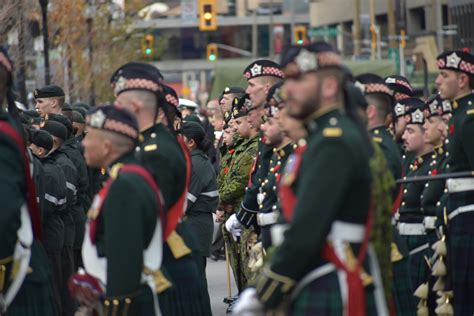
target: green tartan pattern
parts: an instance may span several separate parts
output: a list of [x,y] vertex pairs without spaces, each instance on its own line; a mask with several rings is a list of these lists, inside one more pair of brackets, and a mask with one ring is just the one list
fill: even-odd
[[413,292],[409,270],[408,258],[403,258],[403,259],[392,264],[393,277],[392,290],[393,298],[396,314],[402,316],[416,316],[416,304],[414,295],[413,297]]
[[455,315],[474,315],[474,305],[472,301],[474,298],[474,236],[472,229],[474,226],[474,212],[458,215],[449,222],[448,255],[448,270],[451,275],[452,287],[454,294],[453,304]]
[[[338,316],[343,315],[344,309],[341,296],[337,272],[332,272],[312,282],[304,288],[301,291],[291,305],[291,315],[317,315]],[[374,296],[373,293],[373,287],[366,287],[367,315],[377,315]]]
[[[425,256],[428,260],[433,254],[433,250],[429,247],[422,251],[416,253],[412,255],[409,255],[408,259],[409,269],[412,287],[412,294],[414,293],[418,286],[427,281],[430,271],[425,259]],[[401,236],[401,239],[405,241],[409,250],[411,251],[416,248],[424,244],[429,243],[428,236],[424,235],[420,236]]]

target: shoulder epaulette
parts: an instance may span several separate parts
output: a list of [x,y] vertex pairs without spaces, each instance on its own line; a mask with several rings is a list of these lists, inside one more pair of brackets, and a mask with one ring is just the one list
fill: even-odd
[[323,136],[326,137],[340,137],[343,133],[342,129],[338,127],[328,127],[324,129],[323,130]]
[[147,152],[157,150],[157,147],[159,147],[155,144],[148,144],[150,145],[146,145],[144,148],[144,151]]
[[474,109],[468,109],[466,112],[467,115],[473,115],[474,113]]
[[377,142],[378,143],[382,143],[383,141],[384,140],[380,137],[372,137],[373,141]]

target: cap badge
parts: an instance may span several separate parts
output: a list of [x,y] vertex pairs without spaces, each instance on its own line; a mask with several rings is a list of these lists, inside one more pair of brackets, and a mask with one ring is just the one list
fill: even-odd
[[395,106],[394,110],[396,115],[399,116],[404,115],[405,113],[405,106],[399,103],[398,102]]
[[456,52],[454,52],[448,56],[447,57],[447,67],[458,68],[459,62],[460,64],[461,58],[458,56],[457,56]]
[[412,123],[423,123],[424,119],[424,117],[423,113],[419,108],[412,113]]
[[262,74],[262,66],[258,64],[256,64],[250,69],[252,76],[262,75],[260,74]]
[[122,76],[120,76],[117,80],[115,84],[115,87],[114,91],[116,95],[117,94],[121,91],[125,89],[126,83],[126,79]]
[[92,114],[90,120],[90,126],[96,128],[102,128],[103,125],[106,118],[105,114],[101,111],[103,110],[98,110],[98,111]]
[[295,59],[296,63],[302,72],[306,72],[312,70],[316,70],[317,66],[316,56],[309,51],[305,49],[301,49],[299,53]]

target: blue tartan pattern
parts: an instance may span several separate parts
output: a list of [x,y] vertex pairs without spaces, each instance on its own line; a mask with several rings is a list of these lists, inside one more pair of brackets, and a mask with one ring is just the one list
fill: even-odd
[[[454,315],[474,315],[474,305],[472,301],[474,297],[474,211],[456,216],[448,222],[448,270],[451,276],[452,287],[454,296],[453,301]],[[469,192],[461,194],[450,195],[448,202],[449,214],[460,206],[471,204],[474,192]]]

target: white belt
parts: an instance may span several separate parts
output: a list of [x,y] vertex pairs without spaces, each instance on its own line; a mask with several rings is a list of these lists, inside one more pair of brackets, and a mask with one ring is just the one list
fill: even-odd
[[327,263],[313,270],[309,273],[303,277],[301,281],[297,283],[297,284],[292,292],[291,297],[293,301],[298,295],[303,288],[315,280],[316,280],[332,272],[336,271],[336,269],[337,269],[335,265],[331,263]]
[[429,230],[434,229],[436,229],[436,223],[437,217],[435,216],[425,216],[423,220],[423,224],[425,228],[425,229]]
[[429,244],[427,243],[425,244],[424,244],[413,249],[409,251],[409,255],[413,255],[424,250],[429,248]]
[[257,222],[259,226],[266,226],[275,224],[277,222],[279,214],[276,212],[272,212],[268,213],[258,213],[256,216]]
[[355,243],[359,243],[364,240],[365,232],[365,225],[346,222],[340,221],[335,221],[332,225],[331,229],[326,239],[333,241],[334,240],[340,240]]
[[425,230],[425,225],[422,223],[399,223],[397,228],[400,235],[406,235],[410,236],[425,235],[426,231]]
[[472,212],[474,211],[474,204],[469,204],[471,205],[467,205],[459,207],[455,210],[451,212],[448,216],[448,219],[451,220],[455,217],[463,213]]
[[271,226],[270,231],[271,238],[273,247],[274,246],[279,246],[283,243],[284,239],[284,232],[289,228],[289,224],[276,224]]
[[446,182],[446,186],[448,190],[449,193],[456,193],[470,191],[474,191],[474,178],[460,178],[456,179],[448,179]]

